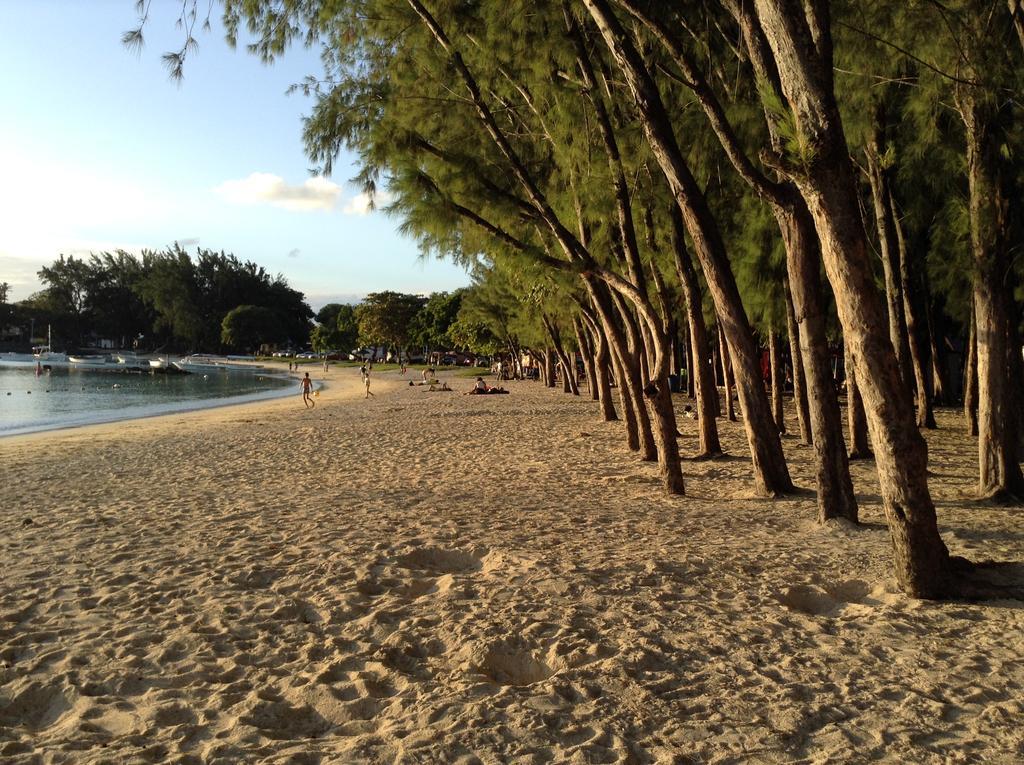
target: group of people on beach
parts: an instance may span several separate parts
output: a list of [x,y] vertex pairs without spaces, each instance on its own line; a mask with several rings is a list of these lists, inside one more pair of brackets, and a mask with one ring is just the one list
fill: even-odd
[[[463,395],[509,394],[509,391],[499,386],[489,386],[481,377],[477,377],[473,387]],[[314,408],[316,393],[313,388],[313,381],[310,377],[309,372],[305,372],[304,376],[299,380],[304,404],[308,408]],[[429,385],[431,391],[439,390],[446,391],[453,390],[445,383],[439,383],[434,377],[435,370],[431,368],[426,368],[422,371],[423,383]],[[371,371],[372,365],[363,364],[360,369],[360,374],[365,390],[365,398],[375,397],[370,388]],[[325,363],[323,372],[327,373],[327,364]],[[292,364],[289,364],[289,372],[292,368]],[[403,375],[407,370],[403,367]],[[409,385],[414,385],[410,380]]]

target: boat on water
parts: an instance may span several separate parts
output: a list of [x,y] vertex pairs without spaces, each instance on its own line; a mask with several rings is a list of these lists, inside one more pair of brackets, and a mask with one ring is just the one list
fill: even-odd
[[67,354],[63,352],[55,352],[49,349],[49,346],[40,346],[33,349],[33,355],[35,359],[44,362],[65,362],[69,361]]
[[110,357],[105,355],[68,355],[67,359],[70,363],[74,364],[105,365],[111,363]]
[[32,350],[34,358],[40,361],[57,362],[68,362],[67,354],[63,352],[56,352],[52,350],[52,335],[51,328],[48,324],[47,333],[47,345],[34,346]]
[[189,371],[196,372],[227,371],[230,366],[225,359],[220,359],[205,355],[193,355],[182,357],[179,361],[175,362],[175,366]]
[[170,365],[169,359],[165,358],[156,358],[148,360],[149,366],[153,369],[165,369]]

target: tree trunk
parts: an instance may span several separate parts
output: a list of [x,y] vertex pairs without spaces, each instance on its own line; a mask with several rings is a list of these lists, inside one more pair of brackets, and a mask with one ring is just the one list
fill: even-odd
[[850,445],[849,460],[870,459],[874,458],[870,447],[866,415],[864,410],[863,401],[857,386],[855,368],[848,345],[844,343],[844,364],[846,373],[848,418],[848,434]]
[[858,523],[858,508],[849,471],[849,460],[842,434],[842,421],[827,341],[824,303],[819,273],[820,253],[818,238],[811,215],[794,187],[789,186],[787,205],[775,209],[785,245],[789,277],[787,288],[787,308],[792,307],[796,324],[807,395],[807,417],[811,431],[817,487],[818,521],[822,523],[832,519],[841,518],[854,523]]
[[929,429],[937,429],[932,406],[932,394],[920,340],[921,333],[915,291],[913,287],[910,259],[902,223],[899,217],[894,198],[890,193],[890,205],[897,238],[900,283],[902,294],[910,359],[915,387],[915,398],[917,409],[917,425]]
[[769,334],[769,349],[773,412],[780,434],[786,434],[783,400],[783,379],[782,359],[779,344],[779,337],[773,324]]
[[710,363],[707,328],[704,320],[702,299],[696,272],[686,249],[682,217],[674,206],[670,211],[672,238],[672,248],[677,275],[681,285],[690,334],[689,341],[690,355],[687,384],[693,387],[699,431],[699,456],[707,458],[722,453],[717,424],[717,391],[714,379],[714,368]]
[[[657,461],[658,452],[643,392],[645,386],[643,368],[644,347],[633,313],[625,303],[621,295],[610,289],[607,292],[611,309],[619,318],[618,325],[622,327],[625,342],[621,350],[622,356],[620,360],[629,377],[629,390],[640,434],[640,453],[642,461]],[[609,312],[609,320],[614,322],[613,315]]]
[[731,362],[730,356],[724,333],[719,326],[718,332],[720,357],[722,370],[725,407],[726,416],[729,421],[736,422],[737,420],[733,399],[733,388]]
[[973,306],[972,304],[968,344],[968,353],[964,368],[964,393],[963,402],[965,418],[969,435],[978,437],[978,385],[977,362],[977,333]]
[[575,371],[571,361],[563,346],[560,330],[555,322],[547,315],[541,314],[542,322],[552,343],[559,365],[562,370],[562,384],[563,392],[579,395],[578,389],[575,378]]
[[596,383],[595,352],[586,329],[580,319],[576,317],[573,322],[577,343],[584,365],[588,393],[592,401],[599,401],[599,391]]
[[880,154],[885,151],[884,134],[884,111],[879,107],[875,125],[875,132],[865,151],[873,203],[879,238],[888,312],[889,337],[895,352],[901,375],[909,395],[913,388],[913,375],[911,370],[904,312],[904,301],[901,287],[897,238],[893,211],[890,201],[890,183],[887,171],[882,168]]
[[585,276],[584,281],[607,340],[615,367],[621,405],[627,426],[627,441],[631,450],[640,451],[642,460],[652,461],[657,458],[656,448],[653,441],[648,414],[643,400],[637,358],[626,335],[628,327],[624,329],[625,322],[616,321],[616,315],[622,316],[616,310],[608,287],[593,276]]
[[643,60],[629,40],[606,0],[583,0],[622,72],[634,98],[648,142],[669,184],[702,267],[734,361],[739,398],[754,469],[755,488],[760,494],[769,495],[793,491],[793,486],[761,376],[757,350],[718,227],[676,141],[672,125],[657,88]]
[[979,102],[972,88],[962,88],[958,98],[966,129],[971,247],[974,264],[974,310],[978,388],[979,490],[982,496],[997,498],[1024,498],[1024,479],[1018,459],[1016,416],[1010,382],[1009,360],[1011,327],[1011,297],[1006,281],[1009,264],[1008,254],[1009,198],[999,156],[1000,139],[994,136],[996,115],[990,107]]
[[792,289],[787,280],[785,288],[787,319],[787,325],[792,361],[792,377],[794,397],[801,440],[804,445],[812,445],[813,441],[805,372],[805,368],[794,304],[792,297]]
[[609,354],[607,347],[607,342],[602,333],[596,337],[597,347],[595,361],[596,385],[604,421],[617,421],[618,417],[615,409],[611,391],[611,372]]
[[552,348],[546,348],[544,352],[544,376],[545,386],[551,388],[555,388],[557,383],[556,376],[555,354]]
[[640,451],[639,425],[636,416],[633,398],[629,391],[629,384],[618,354],[612,352],[611,357],[613,370],[620,399],[620,405],[626,426],[627,446],[631,451]]
[[920,278],[921,278],[922,294],[924,309],[923,315],[925,322],[929,347],[929,361],[931,373],[931,382],[932,400],[935,405],[946,405],[946,387],[939,350],[935,333],[935,326],[930,285],[927,273],[927,263],[922,263]]
[[[686,396],[692,400],[696,400],[695,378],[696,372],[695,366],[696,362],[693,341],[693,331],[688,321],[685,331],[685,336],[683,344],[683,348],[685,353],[686,367]],[[684,310],[688,311],[688,307],[684,305]]]
[[588,312],[584,312],[584,317],[588,326],[594,349],[595,386],[600,404],[604,421],[616,421],[618,417],[613,403],[611,389],[611,370],[610,353],[607,340],[597,318]]
[[797,168],[787,168],[806,201],[819,236],[825,268],[831,282],[844,335],[851,348],[856,377],[863,396],[874,449],[884,507],[892,540],[896,575],[902,589],[914,597],[938,598],[953,591],[954,583],[948,551],[938,532],[936,515],[927,484],[927,446],[917,427],[889,335],[877,322],[883,308],[873,280],[868,253],[867,239],[860,213],[854,173],[833,89],[831,42],[827,17],[827,6],[816,2],[805,6],[803,0],[754,0],[762,30],[773,54],[783,93],[789,106],[801,146],[814,146],[814,153]]

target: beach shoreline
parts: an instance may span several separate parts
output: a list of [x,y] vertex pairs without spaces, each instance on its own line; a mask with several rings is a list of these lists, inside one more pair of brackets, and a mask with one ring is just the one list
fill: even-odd
[[[849,761],[940,762],[956,751],[969,760],[1011,762],[1022,752],[1020,688],[1024,677],[1017,650],[1024,614],[1019,602],[930,603],[901,596],[892,583],[889,542],[871,463],[852,464],[864,525],[857,529],[817,526],[813,491],[775,500],[754,499],[742,429],[722,421],[726,459],[685,463],[688,497],[665,496],[654,464],[640,462],[623,444],[622,424],[601,422],[596,404],[527,382],[505,382],[509,396],[462,396],[471,382],[441,374],[458,392],[431,392],[395,372],[375,373],[368,401],[355,368],[332,369],[314,410],[295,397],[0,440],[3,486],[0,600],[0,756],[5,762],[78,761],[518,762]],[[970,499],[976,458],[949,409],[929,437],[932,481],[942,535],[953,554],[1006,561],[1024,560],[1024,541],[1016,512]],[[783,439],[796,484],[813,486],[811,453],[792,436]],[[696,449],[696,425],[680,419],[684,453]]]
[[[302,373],[262,363],[258,366],[267,366],[275,375],[289,377],[294,383],[292,387],[270,390],[259,393],[221,399],[208,399],[185,403],[182,408],[171,411],[86,422],[78,424],[59,424],[38,427],[28,431],[0,432],[0,442],[7,442],[16,439],[34,440],[34,437],[58,437],[66,433],[88,430],[96,434],[104,434],[106,426],[115,429],[120,425],[141,421],[155,421],[158,425],[161,420],[186,415],[201,415],[223,409],[240,410],[247,413],[258,413],[262,405],[279,401],[284,402],[293,397],[301,401],[301,391],[299,387]],[[331,390],[332,378],[319,373],[319,377],[313,377],[315,392]],[[357,389],[349,385],[341,395],[354,398],[362,389],[361,384]],[[344,367],[331,370],[340,376],[347,371],[356,372],[354,368]],[[338,390],[336,383],[333,389]]]

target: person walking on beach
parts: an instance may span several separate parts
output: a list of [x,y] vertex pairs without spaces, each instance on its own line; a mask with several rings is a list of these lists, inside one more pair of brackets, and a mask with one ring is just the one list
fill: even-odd
[[370,390],[370,375],[368,371],[364,379],[365,390],[366,394],[364,398],[376,397]]
[[315,402],[312,397],[312,381],[307,371],[301,381],[302,396],[306,408],[311,408],[315,407]]

